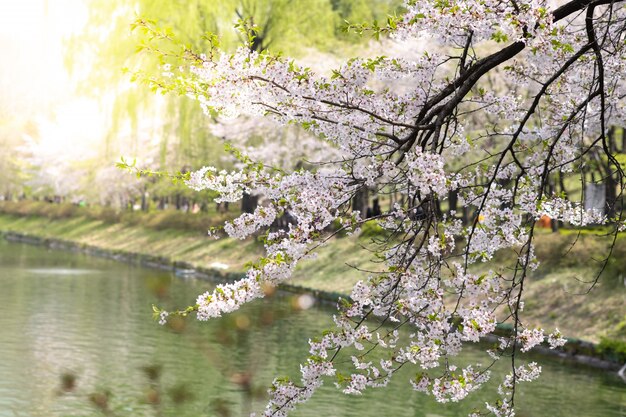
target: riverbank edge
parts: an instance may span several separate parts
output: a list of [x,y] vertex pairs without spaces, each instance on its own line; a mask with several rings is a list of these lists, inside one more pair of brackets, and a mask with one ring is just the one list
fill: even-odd
[[[195,278],[213,282],[231,282],[241,277],[244,272],[229,272],[214,268],[209,268],[182,261],[175,261],[165,256],[156,256],[146,253],[130,251],[108,249],[75,241],[41,236],[7,230],[0,230],[0,237],[8,241],[22,243],[73,252],[83,253],[92,256],[111,259],[120,262],[140,265],[144,267],[170,271],[176,275]],[[534,352],[545,355],[554,356],[564,360],[609,371],[618,371],[623,372],[626,365],[612,360],[602,352],[598,350],[598,345],[591,342],[569,337],[565,346],[557,351],[541,346],[533,348]],[[278,289],[285,292],[300,294],[310,294],[321,303],[334,305],[340,298],[349,299],[348,295],[337,292],[333,292],[286,283],[280,283]],[[498,324],[495,333],[484,339],[487,343],[497,342],[499,336],[510,334],[512,327]]]

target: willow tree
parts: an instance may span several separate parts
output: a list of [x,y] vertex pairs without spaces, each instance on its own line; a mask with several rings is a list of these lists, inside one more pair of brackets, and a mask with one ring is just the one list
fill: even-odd
[[269,49],[300,56],[313,50],[334,51],[340,46],[344,48],[350,43],[341,29],[346,18],[352,21],[368,21],[389,13],[398,0],[380,0],[373,3],[361,0],[198,0],[186,1],[118,0],[108,1],[96,0],[89,2],[89,18],[85,31],[71,40],[67,58],[69,66],[80,73],[85,73],[84,64],[89,66],[82,87],[83,92],[107,98],[113,90],[112,124],[108,140],[108,156],[119,157],[119,132],[130,131],[132,136],[140,135],[141,121],[147,113],[158,114],[162,120],[153,134],[161,136],[161,162],[170,168],[179,169],[214,156],[214,163],[221,164],[217,155],[223,155],[223,144],[213,140],[208,124],[199,108],[186,100],[171,96],[167,97],[157,106],[147,90],[129,82],[130,76],[121,69],[126,68],[133,71],[139,68],[148,73],[159,72],[163,62],[151,54],[136,54],[138,39],[130,35],[130,23],[139,15],[170,28],[180,41],[191,49],[200,49],[203,34],[210,33],[219,34],[225,49],[233,49],[242,39],[241,33],[231,29],[237,20],[241,26],[254,26],[258,31],[255,38],[255,50]]

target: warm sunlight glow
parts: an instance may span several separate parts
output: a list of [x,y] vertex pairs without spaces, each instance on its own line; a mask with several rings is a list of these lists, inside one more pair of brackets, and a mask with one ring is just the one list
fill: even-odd
[[10,1],[3,0],[0,4],[0,46],[3,58],[0,64],[0,80],[3,97],[0,112],[3,118],[9,115],[14,119],[30,120],[37,124],[40,137],[36,138],[45,148],[57,148],[59,152],[66,152],[70,149],[76,150],[83,143],[97,139],[103,131],[97,102],[78,98],[75,93],[76,83],[64,64],[65,49],[68,36],[79,32],[84,27],[87,17],[87,9],[83,0],[32,0]]

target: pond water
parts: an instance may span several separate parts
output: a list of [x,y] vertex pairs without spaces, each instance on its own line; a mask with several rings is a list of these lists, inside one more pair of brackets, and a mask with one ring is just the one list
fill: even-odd
[[[2,241],[0,245],[0,417],[141,416],[167,417],[240,416],[263,409],[267,388],[275,376],[290,375],[297,379],[299,364],[307,354],[307,340],[329,326],[331,311],[321,306],[299,311],[296,296],[279,294],[249,306],[239,313],[207,323],[198,323],[192,318],[166,329],[151,319],[152,303],[168,308],[186,305],[211,284],[181,278],[169,273],[76,254]],[[626,416],[626,385],[614,374],[544,357],[534,357],[544,368],[539,381],[520,386],[517,396],[518,416],[586,416],[609,417]],[[406,381],[415,370],[397,376],[388,389],[371,390],[358,397],[346,397],[330,383],[320,390],[311,402],[300,407],[293,416],[395,416],[466,416],[473,407],[493,398],[493,390],[484,389],[473,394],[466,402],[442,406],[423,394],[414,392]],[[477,349],[466,352],[466,360],[487,360],[486,354]],[[510,364],[502,363],[495,368],[495,373],[505,372]]]

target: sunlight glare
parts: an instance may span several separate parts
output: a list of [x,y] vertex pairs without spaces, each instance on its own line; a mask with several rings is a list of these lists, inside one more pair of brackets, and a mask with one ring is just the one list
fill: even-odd
[[86,151],[85,144],[100,139],[104,130],[100,108],[95,100],[78,97],[75,93],[76,82],[70,75],[64,64],[66,42],[69,36],[79,34],[84,27],[88,17],[88,11],[84,0],[24,0],[18,1],[0,0],[0,47],[4,58],[0,64],[0,83],[3,93],[1,112],[6,113],[13,119],[30,120],[36,121],[40,137],[36,138],[42,147],[64,153],[82,153]]

